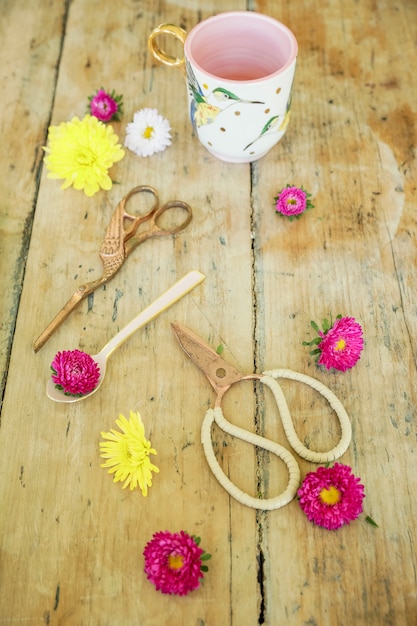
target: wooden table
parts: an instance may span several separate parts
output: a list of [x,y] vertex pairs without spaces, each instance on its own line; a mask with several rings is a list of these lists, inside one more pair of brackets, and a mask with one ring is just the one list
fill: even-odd
[[[204,626],[313,626],[417,625],[416,572],[416,363],[417,341],[416,294],[417,202],[416,198],[417,4],[412,0],[361,0],[222,2],[111,0],[4,0],[0,19],[1,73],[1,266],[2,290],[1,361],[3,399],[0,436],[1,544],[0,551],[0,624],[56,624],[103,626]],[[169,326],[175,319],[192,328],[238,368],[249,373],[282,366],[313,376],[329,387],[344,404],[353,425],[353,442],[342,459],[365,484],[364,513],[348,526],[332,533],[309,523],[296,500],[276,511],[264,512],[247,508],[228,496],[208,469],[200,440],[201,422],[215,395],[206,379],[179,348]],[[186,110],[186,90],[180,73],[155,64],[147,51],[147,34],[160,22],[178,23],[188,30],[203,18],[224,10],[258,10],[287,24],[298,38],[299,50],[291,122],[285,138],[263,159],[250,165],[225,164],[211,157],[194,138]],[[110,171],[116,185],[92,198],[48,178],[42,151],[49,127],[85,114],[87,97],[101,86],[124,94],[125,115],[114,127],[122,142],[135,110],[153,107],[170,120],[174,138],[168,150],[145,159],[130,153]],[[36,355],[31,344],[79,284],[100,275],[98,251],[111,214],[122,196],[138,183],[156,186],[163,202],[177,197],[193,206],[193,223],[176,237],[148,242],[135,251],[115,278],[78,307]],[[205,273],[206,282],[134,336],[111,358],[103,387],[88,400],[70,405],[53,404],[45,395],[50,363],[58,350],[78,348],[94,354],[145,306],[192,268]],[[184,598],[159,594],[143,574],[143,548],[155,531],[183,529],[202,537],[202,546],[213,555],[203,586]],[[160,469],[147,498],[120,488],[100,465],[99,434],[114,427],[117,416],[140,411]],[[233,481],[251,494],[277,495],[286,486],[287,472],[279,460],[215,429],[213,436],[220,464]],[[318,368],[301,341],[314,337],[309,321],[339,314],[355,317],[364,329],[365,347],[358,365],[344,373]],[[299,384],[283,384],[300,438],[313,449],[327,449],[338,440],[337,419],[321,399]],[[226,396],[225,412],[233,423],[289,446],[272,401],[266,392],[243,384]],[[273,197],[288,183],[302,185],[312,193],[315,209],[291,223],[275,214]],[[302,477],[317,466],[299,459]],[[377,529],[364,521],[367,514],[379,524]]]

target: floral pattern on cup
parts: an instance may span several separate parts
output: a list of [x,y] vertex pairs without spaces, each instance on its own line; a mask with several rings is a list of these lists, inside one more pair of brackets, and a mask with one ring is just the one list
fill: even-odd
[[[229,107],[241,104],[260,105],[266,104],[262,101],[250,100],[246,100],[231,91],[219,86],[215,87],[205,95],[203,90],[197,80],[189,62],[186,62],[187,83],[190,95],[190,117],[194,128],[198,128],[204,125],[212,123],[217,117],[220,114]],[[203,85],[204,88],[208,89],[207,85]]]

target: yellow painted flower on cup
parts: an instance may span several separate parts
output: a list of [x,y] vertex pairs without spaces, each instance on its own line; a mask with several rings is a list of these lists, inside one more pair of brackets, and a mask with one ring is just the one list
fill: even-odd
[[108,460],[100,467],[109,468],[108,472],[114,474],[113,482],[124,481],[123,489],[129,485],[131,491],[140,486],[143,496],[147,497],[148,487],[152,486],[152,471],[158,474],[159,470],[150,460],[150,454],[156,454],[156,450],[151,447],[151,442],[146,439],[144,428],[140,414],[130,411],[129,421],[121,414],[116,422],[122,432],[113,429],[109,432],[101,432],[102,438],[108,441],[100,442],[101,457]]
[[71,186],[78,190],[83,190],[87,196],[91,197],[100,189],[109,190],[112,186],[112,181],[108,173],[113,164],[121,160],[125,153],[118,141],[118,137],[114,132],[111,126],[106,125],[93,116],[87,114],[81,121],[77,116],[68,122],[63,122],[58,126],[50,126],[48,130],[48,146],[43,148],[47,154],[44,160],[49,171],[48,178],[55,179],[64,179],[62,190]]

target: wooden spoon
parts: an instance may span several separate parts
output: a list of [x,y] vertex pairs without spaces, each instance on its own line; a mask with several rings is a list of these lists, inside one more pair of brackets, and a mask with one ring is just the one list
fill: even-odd
[[58,389],[51,377],[47,384],[46,391],[49,398],[56,402],[67,403],[71,403],[86,399],[98,390],[104,379],[106,371],[106,363],[109,356],[129,338],[132,334],[145,325],[184,296],[204,280],[205,276],[195,269],[186,275],[153,302],[112,338],[97,355],[92,356],[100,369],[100,376],[97,385],[92,391],[81,396],[66,395],[63,390]]

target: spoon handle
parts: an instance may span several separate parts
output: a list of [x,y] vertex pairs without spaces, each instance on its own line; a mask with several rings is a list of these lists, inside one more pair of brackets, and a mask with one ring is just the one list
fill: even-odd
[[135,332],[179,300],[205,279],[205,276],[197,270],[193,270],[187,274],[160,296],[137,316],[125,327],[114,336],[104,347],[99,354],[107,359],[107,358],[131,336]]

